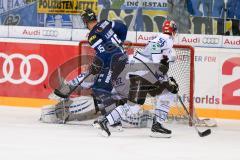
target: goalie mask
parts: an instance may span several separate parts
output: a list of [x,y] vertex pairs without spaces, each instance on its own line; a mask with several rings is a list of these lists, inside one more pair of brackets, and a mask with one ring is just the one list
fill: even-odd
[[177,32],[177,26],[175,22],[170,20],[165,20],[162,26],[162,33],[167,34],[173,36],[175,36]]

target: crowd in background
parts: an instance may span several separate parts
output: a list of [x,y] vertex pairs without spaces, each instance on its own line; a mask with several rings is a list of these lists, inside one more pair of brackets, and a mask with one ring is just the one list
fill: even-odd
[[[166,18],[175,20],[179,26],[179,32],[182,33],[207,34],[232,35],[240,35],[240,0],[98,0],[99,10],[98,16],[99,20],[104,19],[115,19],[123,21],[129,26],[129,30],[140,31],[145,31],[156,32],[160,31],[160,26]],[[50,27],[73,28],[84,28],[80,15],[78,14],[60,14],[38,13],[37,7],[39,0],[0,0],[0,25],[12,25],[27,26]],[[127,1],[130,5],[130,1],[134,2],[138,1],[144,3],[143,1],[159,2],[161,5],[166,2],[167,6],[165,10],[163,6],[158,8],[142,6],[140,5],[136,7],[129,8],[124,5]]]
[[[188,11],[192,16],[196,16],[201,17],[199,16],[209,17],[220,18],[220,23],[224,20],[228,21],[232,21],[232,29],[233,35],[240,35],[240,26],[239,22],[240,18],[240,0],[195,0],[189,0],[187,3],[187,7]],[[224,33],[227,34],[229,34],[229,32]],[[201,4],[201,9],[200,7]]]

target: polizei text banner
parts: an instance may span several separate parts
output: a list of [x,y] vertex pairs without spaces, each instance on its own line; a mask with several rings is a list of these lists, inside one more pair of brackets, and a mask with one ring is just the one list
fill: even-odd
[[97,0],[38,0],[38,13],[42,13],[59,14],[78,14],[80,13],[87,8],[91,8],[93,11],[97,12],[97,7],[98,3]]

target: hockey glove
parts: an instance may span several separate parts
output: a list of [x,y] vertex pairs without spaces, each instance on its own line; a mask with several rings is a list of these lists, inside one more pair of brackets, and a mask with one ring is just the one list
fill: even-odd
[[160,71],[164,74],[166,74],[168,72],[169,68],[168,57],[164,55],[163,54],[163,58],[160,62],[159,67],[159,71]]
[[179,89],[179,87],[176,81],[173,77],[169,77],[169,82],[172,87],[172,89],[171,93],[176,94],[178,93]]
[[101,60],[97,57],[95,57],[93,61],[93,62],[89,68],[89,73],[93,75],[99,74],[101,72],[103,64]]
[[169,92],[174,93],[172,94],[177,94],[179,90],[179,87],[176,81],[173,77],[169,77],[169,81],[167,82],[163,82],[163,84]]

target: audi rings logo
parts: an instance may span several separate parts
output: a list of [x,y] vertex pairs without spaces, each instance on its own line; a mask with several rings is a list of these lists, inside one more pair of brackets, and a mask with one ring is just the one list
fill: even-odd
[[213,38],[209,37],[205,37],[202,39],[202,43],[205,44],[219,44],[220,41],[219,38],[215,38],[211,37]]
[[[48,67],[47,63],[44,58],[38,55],[34,54],[33,54],[26,56],[23,55],[18,53],[9,55],[5,54],[0,52],[0,59],[4,59],[3,63],[1,69],[2,67],[3,78],[0,77],[0,83],[9,82],[15,84],[20,84],[24,82],[25,82],[31,85],[35,85],[39,84],[45,80],[47,76],[48,72]],[[43,72],[40,78],[35,80],[31,80],[30,78],[30,74],[32,71],[31,65],[30,61],[32,60],[35,59],[39,61],[42,64],[43,68]],[[20,78],[16,79],[13,78],[14,69],[18,68],[19,67],[15,67],[14,64],[13,59],[19,59],[21,60],[19,69],[20,73]]]
[[43,30],[42,33],[43,36],[52,37],[57,37],[58,35],[58,31],[54,30]]

